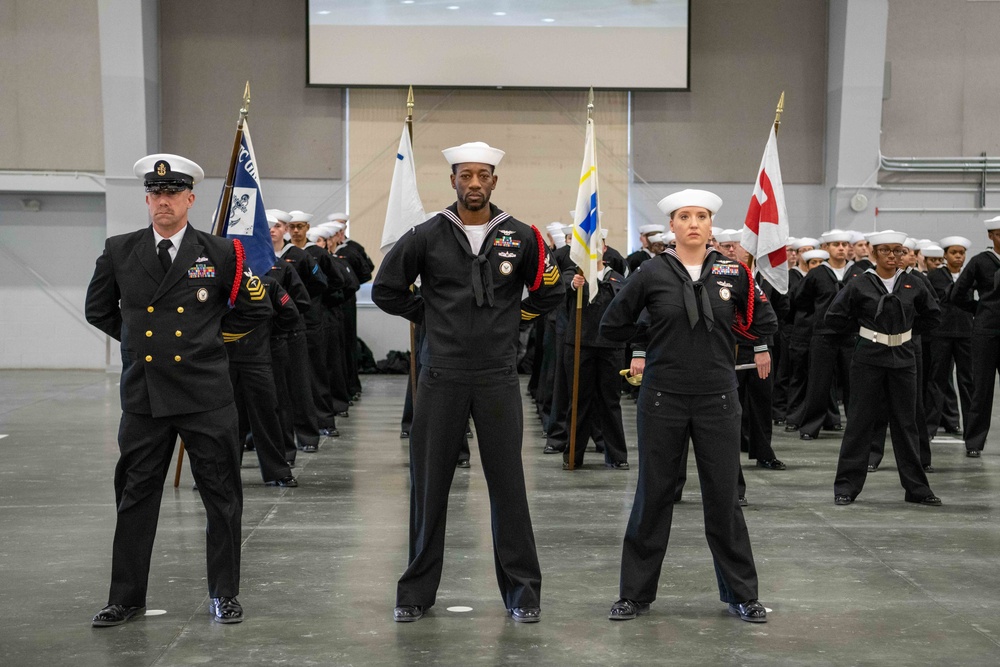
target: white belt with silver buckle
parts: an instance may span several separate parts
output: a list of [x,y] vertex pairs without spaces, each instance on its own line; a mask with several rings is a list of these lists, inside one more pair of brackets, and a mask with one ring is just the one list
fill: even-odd
[[899,346],[911,340],[912,334],[912,330],[897,334],[888,334],[880,333],[865,327],[860,327],[859,333],[860,337],[890,347]]

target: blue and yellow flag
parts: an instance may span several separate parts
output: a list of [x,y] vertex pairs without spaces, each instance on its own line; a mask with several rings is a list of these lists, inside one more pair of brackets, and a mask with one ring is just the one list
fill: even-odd
[[274,264],[275,256],[261,192],[260,180],[251,140],[248,123],[244,121],[242,137],[234,174],[232,193],[228,206],[223,233],[225,237],[240,240],[246,253],[246,265],[258,276],[266,274]]
[[599,216],[598,193],[598,173],[596,159],[596,140],[593,120],[588,117],[586,131],[585,150],[578,191],[571,244],[570,258],[581,270],[589,286],[589,301],[596,299],[598,289],[598,261],[602,255],[602,236]]

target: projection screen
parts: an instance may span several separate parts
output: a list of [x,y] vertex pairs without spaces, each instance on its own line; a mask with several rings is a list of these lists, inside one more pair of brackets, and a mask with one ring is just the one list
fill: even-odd
[[308,0],[308,84],[315,86],[393,86],[553,88],[588,88],[646,90],[689,90],[689,0]]

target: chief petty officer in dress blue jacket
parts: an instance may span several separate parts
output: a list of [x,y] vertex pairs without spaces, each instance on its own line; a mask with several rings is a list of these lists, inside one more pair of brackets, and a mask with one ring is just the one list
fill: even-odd
[[202,169],[190,160],[172,154],[154,154],[137,161],[133,171],[144,180],[151,227],[108,238],[87,291],[86,316],[89,323],[121,342],[122,372],[120,385],[122,412],[118,438],[120,455],[115,474],[117,517],[108,605],[92,619],[94,627],[120,625],[141,612],[145,605],[149,569],[163,486],[178,435],[182,437],[191,460],[192,471],[207,514],[207,577],[213,620],[223,623],[241,622],[244,613],[236,597],[239,591],[242,496],[236,410],[221,327],[225,315],[227,332],[248,332],[271,317],[272,310],[261,281],[244,266],[240,243],[199,231],[188,224],[188,213],[194,202],[193,185],[203,177]]
[[[729,605],[729,611],[750,622],[766,622],[766,610],[758,600],[758,581],[747,529],[738,501],[741,415],[735,367],[736,330],[748,338],[768,336],[777,331],[777,317],[745,266],[708,248],[713,217],[723,203],[717,195],[703,190],[684,190],[660,200],[659,209],[669,215],[677,246],[641,265],[610,304],[600,326],[601,335],[612,340],[628,340],[634,333],[645,350],[645,361],[633,359],[632,372],[644,374],[637,406],[639,479],[624,541],[621,568],[620,599],[611,607],[610,620],[627,620],[647,611],[656,597],[658,580],[669,537],[675,493],[688,438],[692,441],[702,490],[706,535],[714,560],[721,600]],[[635,324],[645,310],[645,327]]]
[[[416,621],[434,604],[442,570],[448,496],[470,412],[476,426],[483,469],[490,494],[496,574],[505,606],[515,622],[537,622],[540,615],[540,572],[527,503],[521,455],[523,419],[516,363],[520,324],[561,305],[566,290],[540,232],[489,203],[498,179],[493,171],[505,153],[480,141],[445,150],[458,202],[403,235],[387,255],[373,284],[372,299],[381,309],[423,325],[424,337],[419,354],[422,367],[418,382],[410,440],[411,504],[408,566],[397,586],[396,622]],[[418,296],[409,290],[419,276],[421,288]]]

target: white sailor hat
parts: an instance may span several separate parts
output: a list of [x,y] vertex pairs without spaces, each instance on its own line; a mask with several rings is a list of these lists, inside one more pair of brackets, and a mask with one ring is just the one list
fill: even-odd
[[274,226],[275,224],[279,224],[281,221],[275,216],[271,212],[266,212],[266,217],[268,224],[269,228]]
[[273,215],[279,222],[286,223],[291,222],[291,216],[286,212],[282,210],[278,209],[267,209],[266,212],[267,215]]
[[316,227],[307,230],[306,235],[308,240],[315,243],[316,239],[320,237],[327,239],[331,237],[334,233],[330,228],[322,227]]
[[819,245],[819,241],[817,239],[809,237],[802,237],[795,240],[791,245],[792,249],[798,250],[804,247],[811,247],[815,248]]
[[608,235],[608,230],[609,229],[601,227],[601,237],[602,239],[606,239]]
[[865,236],[871,246],[886,244],[905,244],[907,240],[907,236],[905,232],[899,232],[891,230],[885,230],[866,234]]
[[944,255],[944,249],[939,246],[935,244],[931,244],[933,245],[925,246],[921,251],[925,257],[932,258],[942,258]]
[[647,238],[650,243],[666,243],[665,237],[663,233],[654,233]]
[[929,239],[918,239],[916,242],[916,249],[921,251],[928,246],[935,245],[935,243]]
[[724,229],[720,233],[715,235],[716,241],[720,243],[731,242],[739,242],[742,237],[742,230],[728,229]]
[[865,240],[865,237],[863,233],[858,231],[850,231],[850,240],[849,242],[853,245],[857,243]]
[[337,221],[335,222],[327,222],[317,226],[320,228],[327,228],[333,231],[331,236],[336,234],[345,229],[346,225],[342,222]]
[[667,231],[663,233],[664,238],[664,242],[669,245],[670,243],[674,243],[676,239],[676,234],[672,231]]
[[638,229],[640,235],[659,233],[665,232],[665,225],[661,224],[647,224],[645,225],[641,225]]
[[678,209],[691,206],[705,208],[714,216],[722,206],[722,199],[717,195],[709,191],[696,189],[686,189],[667,196],[660,200],[657,205],[660,211],[668,216]]
[[846,242],[851,242],[851,234],[850,232],[838,229],[832,229],[820,235],[820,243]]
[[824,261],[829,259],[829,254],[827,251],[820,249],[814,249],[805,252],[800,255],[801,259],[807,262],[813,259],[817,259],[818,258],[824,260]]
[[971,248],[972,242],[967,238],[960,236],[950,236],[941,239],[938,244],[941,248],[946,249],[951,246],[962,246],[967,250]]
[[296,221],[310,223],[314,216],[305,212],[297,210],[293,210],[288,213],[290,222]]
[[563,233],[567,236],[572,235],[574,227],[574,225],[565,225],[567,226],[563,226]]
[[171,188],[191,189],[193,185],[204,179],[204,171],[199,165],[188,159],[178,155],[161,153],[144,156],[134,164],[133,171],[136,177],[143,178],[146,189]]
[[786,241],[786,247],[794,248],[794,245],[797,240],[796,237],[793,237],[789,236]]
[[560,234],[563,227],[563,224],[560,222],[551,222],[546,226],[546,230],[549,234],[554,236]]
[[711,233],[713,238],[715,238],[718,234],[722,233],[723,229],[719,227],[712,226],[711,229]]
[[327,216],[327,222],[348,222],[349,218],[348,214],[343,212],[336,212]]
[[987,231],[991,231],[995,230],[1000,229],[1000,215],[995,217],[984,221],[985,227]]
[[910,250],[916,250],[917,246],[917,239],[911,237],[907,237],[902,243],[903,246]]
[[449,164],[454,165],[464,163],[480,163],[497,167],[506,153],[501,150],[490,146],[484,142],[471,142],[443,150],[442,153]]

